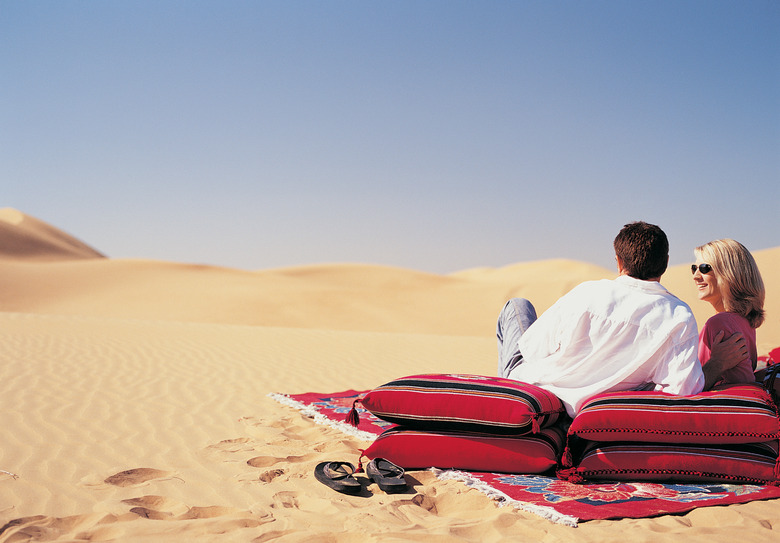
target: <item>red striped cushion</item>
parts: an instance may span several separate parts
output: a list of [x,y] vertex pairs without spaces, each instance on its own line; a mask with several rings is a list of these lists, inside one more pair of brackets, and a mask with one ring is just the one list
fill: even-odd
[[780,425],[776,409],[767,392],[761,386],[747,385],[738,385],[723,390],[711,391],[692,396],[676,396],[658,392],[629,391],[599,394],[589,399],[577,414],[569,430],[569,435],[596,441],[627,441],[714,444],[768,441],[780,437]]
[[558,472],[559,478],[575,482],[590,480],[651,481],[720,482],[766,484],[777,484],[778,440],[768,442],[719,445],[698,445],[622,442],[589,443],[576,467]]
[[363,455],[371,459],[381,457],[407,469],[426,469],[432,467],[478,471],[509,473],[544,473],[557,465],[565,438],[563,432],[556,427],[543,429],[538,434],[523,436],[504,436],[459,432],[426,432],[395,427],[388,430],[379,436],[369,448],[363,451]]
[[426,374],[403,377],[377,387],[361,399],[362,405],[377,417],[393,423],[417,429],[471,431],[501,435],[520,435],[535,432],[541,428],[553,425],[564,412],[563,404],[555,395],[541,388],[509,379],[474,375]]

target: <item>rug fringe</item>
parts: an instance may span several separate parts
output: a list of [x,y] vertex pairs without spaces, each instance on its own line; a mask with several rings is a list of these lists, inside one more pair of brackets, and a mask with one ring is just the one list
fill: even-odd
[[294,400],[287,395],[278,393],[268,393],[269,397],[284,405],[297,409],[303,415],[313,419],[315,423],[333,428],[349,435],[365,441],[374,441],[377,437],[375,434],[358,429],[344,422],[335,421],[319,413],[316,408]]
[[522,502],[514,499],[477,478],[465,472],[454,470],[443,470],[436,468],[430,468],[430,470],[439,480],[455,480],[463,483],[467,486],[476,489],[497,502],[499,506],[509,505],[513,507],[536,515],[558,524],[566,525],[572,527],[577,527],[579,519],[571,516],[562,514],[552,508]]

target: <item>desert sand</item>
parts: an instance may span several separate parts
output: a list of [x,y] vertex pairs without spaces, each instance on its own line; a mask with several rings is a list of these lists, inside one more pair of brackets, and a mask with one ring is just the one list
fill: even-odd
[[[158,261],[113,259],[55,227],[14,209],[1,209],[0,218],[0,414],[3,424],[0,471],[0,541],[279,541],[283,542],[448,541],[701,541],[780,541],[780,500],[697,509],[685,515],[636,520],[588,521],[573,529],[495,503],[481,493],[455,481],[439,481],[430,471],[410,471],[411,493],[387,496],[372,485],[370,498],[337,494],[313,478],[314,465],[325,460],[355,461],[369,443],[316,423],[268,397],[269,393],[327,392],[369,389],[399,376],[423,372],[495,373],[494,319],[507,297],[521,295],[533,300],[540,312],[581,280],[614,277],[615,271],[567,260],[522,263],[498,269],[474,269],[443,276],[402,269],[360,264],[327,264],[253,272]],[[780,345],[780,247],[754,252],[767,285],[767,323],[758,331],[759,355]],[[712,313],[707,303],[697,301],[687,265],[670,268],[662,282],[692,307],[700,324]]]

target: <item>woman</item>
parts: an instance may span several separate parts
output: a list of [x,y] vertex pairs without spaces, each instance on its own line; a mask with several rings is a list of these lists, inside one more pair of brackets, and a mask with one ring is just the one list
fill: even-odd
[[755,369],[757,361],[756,330],[764,321],[764,309],[765,289],[760,273],[753,257],[743,245],[731,239],[723,239],[710,242],[695,249],[696,264],[692,265],[693,279],[698,290],[698,298],[709,302],[717,313],[707,321],[701,330],[699,337],[699,358],[703,366],[710,360],[710,349],[714,338],[720,331],[724,331],[726,338],[735,332],[742,332],[748,347],[749,357],[733,368],[724,372],[717,384],[752,383],[756,381]]

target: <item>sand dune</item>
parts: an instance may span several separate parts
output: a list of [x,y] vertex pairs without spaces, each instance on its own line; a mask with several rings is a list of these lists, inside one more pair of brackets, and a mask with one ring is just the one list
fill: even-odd
[[[756,541],[773,541],[778,510],[777,501],[698,510],[683,516],[626,521],[592,521],[574,529],[553,524],[529,514],[499,508],[480,493],[453,481],[438,481],[429,472],[413,472],[414,492],[395,496],[376,493],[369,499],[336,495],[310,476],[317,462],[338,459],[355,460],[367,443],[317,425],[266,397],[267,393],[367,389],[399,376],[424,371],[492,374],[495,370],[494,320],[507,296],[529,296],[541,310],[582,280],[613,276],[615,272],[579,262],[560,260],[518,264],[498,269],[472,269],[446,276],[381,266],[333,264],[253,272],[146,260],[112,260],[52,226],[13,210],[0,210],[0,409],[4,430],[0,449],[0,467],[19,476],[0,474],[0,542],[9,541],[432,541],[622,541],[629,537],[652,542],[680,538],[718,543],[746,537]],[[769,290],[767,324],[758,331],[763,350],[780,345],[778,248],[755,253]],[[663,282],[693,307],[701,321],[709,308],[696,300],[687,265],[670,269]]]
[[0,213],[0,257],[9,257],[17,259],[49,261],[58,260],[102,258],[104,255],[75,238],[46,223],[12,208],[1,208]]

